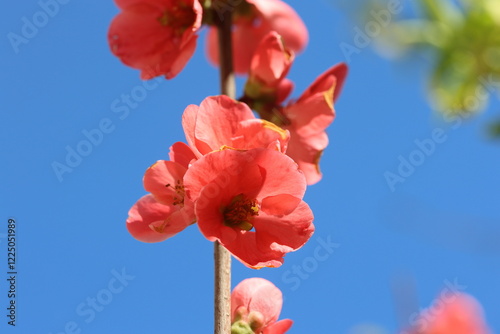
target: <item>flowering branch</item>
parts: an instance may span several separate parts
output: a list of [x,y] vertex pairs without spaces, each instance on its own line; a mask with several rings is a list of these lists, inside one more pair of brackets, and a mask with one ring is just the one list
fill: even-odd
[[[214,291],[214,334],[231,334],[231,305],[230,301],[231,295],[231,255],[217,240],[214,245],[215,282]],[[232,10],[227,10],[221,15],[215,15],[218,32],[220,63],[220,85],[221,93],[226,95],[233,99],[236,97],[233,64],[232,41],[231,31],[232,27]]]

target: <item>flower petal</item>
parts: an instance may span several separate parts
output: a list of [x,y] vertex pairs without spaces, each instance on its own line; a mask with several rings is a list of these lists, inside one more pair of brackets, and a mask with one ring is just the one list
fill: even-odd
[[152,7],[156,7],[160,10],[164,8],[165,6],[165,2],[161,0],[115,0],[116,5],[122,9],[129,9],[132,7],[137,7],[142,5],[146,5]]
[[348,72],[348,66],[344,63],[339,63],[326,71],[316,78],[314,82],[305,90],[299,99],[300,101],[309,97],[314,94],[322,92],[329,90],[333,85],[334,89],[333,101],[336,101],[341,92]]
[[278,105],[282,104],[285,99],[290,95],[294,87],[294,82],[286,78],[284,78],[279,84],[277,88],[276,99],[275,104]]
[[274,150],[264,149],[256,149],[248,151],[253,157],[251,161],[261,167],[265,172],[265,181],[257,199],[261,200],[267,197],[283,194],[287,194],[299,198],[303,198],[306,188],[306,184],[304,175],[299,169],[296,163],[286,155]]
[[169,40],[172,36],[172,31],[167,27],[163,27],[157,20],[161,15],[161,11],[157,8],[145,5],[142,5],[140,10],[134,10],[124,11],[118,14],[112,21],[108,33],[108,37],[112,52],[124,62],[125,64],[135,68],[141,68],[147,65],[154,65],[154,60],[159,60],[158,55],[162,52],[173,48]]
[[260,119],[250,119],[245,121],[240,122],[240,126],[232,139],[232,147],[239,149],[268,148],[276,150],[284,153],[286,150],[290,135],[289,131],[283,129],[268,121]]
[[[167,80],[172,79],[180,73],[184,68],[193,55],[195,51],[197,43],[197,36],[192,36],[191,38],[187,38],[187,42],[178,50],[176,56],[171,58],[169,66],[163,71]],[[168,59],[163,63],[168,64],[170,57],[164,57]]]
[[247,151],[232,150],[228,149],[207,155],[200,159],[189,168],[184,178],[184,183],[187,195],[194,201],[197,200],[203,187],[217,176],[221,171],[242,178],[246,178],[245,173],[249,166],[259,166],[265,182],[259,192],[257,199],[262,199],[271,196],[286,194],[299,198],[303,198],[306,188],[306,184],[304,175],[298,168],[297,164],[289,157],[277,151],[268,149],[254,149]]
[[[246,120],[255,118],[251,110],[246,104],[238,102],[224,95],[220,95],[207,98],[202,102],[198,111],[196,118],[195,136],[198,148],[203,155],[219,149],[225,145],[231,145],[231,137],[237,132],[240,122]],[[205,143],[207,147],[200,147],[198,141]]]
[[293,325],[293,321],[289,319],[284,319],[274,323],[267,327],[262,331],[262,334],[283,334],[287,332],[291,327]]
[[191,149],[197,158],[203,156],[198,150],[196,146],[195,132],[196,124],[196,120],[199,108],[197,105],[189,105],[184,111],[182,117],[182,125],[185,135],[188,144]]
[[269,31],[276,31],[284,39],[286,47],[297,52],[302,51],[306,46],[308,42],[308,31],[303,21],[293,8],[283,1],[279,0],[246,0],[255,6],[261,18],[262,22],[269,24],[270,28],[266,33]]
[[320,134],[307,137],[301,137],[294,133],[291,133],[291,137],[287,151],[287,155],[291,157],[297,164],[306,177],[307,185],[311,185],[320,181],[322,177],[319,165],[319,162],[322,155],[323,151],[328,145],[328,138],[325,132],[318,133]]
[[192,160],[196,160],[196,156],[189,146],[182,142],[176,142],[170,147],[169,158],[170,160],[179,164],[187,169]]
[[306,137],[317,134],[324,131],[333,121],[335,117],[335,111],[331,102],[332,96],[332,90],[329,91],[316,93],[310,96],[306,99],[301,100],[291,104],[284,108],[284,113],[292,123],[292,125],[288,127],[291,131],[302,137]]
[[261,207],[263,211],[270,215],[279,216],[287,215],[294,211],[300,203],[301,199],[288,194],[281,194],[274,196],[270,196],[263,199],[261,203]]
[[275,88],[287,74],[293,61],[293,53],[285,49],[280,35],[273,31],[266,35],[259,44],[252,58],[250,74],[250,80],[258,82],[268,88]]
[[314,232],[313,218],[313,213],[307,204],[303,200],[296,206],[295,210],[286,215],[268,215],[263,203],[262,208],[262,212],[254,219],[253,224],[256,231],[257,244],[260,250],[271,249],[277,252],[281,252],[283,255],[289,252],[294,251],[302,247],[310,238]]
[[248,169],[247,163],[253,159],[253,156],[244,154],[245,152],[227,149],[226,150],[218,151],[204,156],[195,162],[187,171],[184,177],[184,184],[187,196],[195,202],[200,198],[200,194],[204,187],[218,177],[217,182],[211,187],[220,187],[218,192],[222,193],[224,188],[230,186],[231,182],[236,182],[240,183],[240,179],[246,173],[250,173],[245,178],[246,182],[250,182],[257,181],[259,188],[262,183],[262,175],[260,169],[258,175],[254,174],[257,169]]

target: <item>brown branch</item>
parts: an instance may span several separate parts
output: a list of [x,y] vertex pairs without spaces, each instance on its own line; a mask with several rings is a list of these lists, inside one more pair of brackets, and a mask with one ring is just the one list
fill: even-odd
[[[231,334],[231,306],[230,302],[231,276],[231,255],[217,240],[214,244],[215,276],[215,294],[214,303],[215,310],[214,319],[215,323],[214,334]],[[220,76],[220,85],[221,93],[226,95],[234,99],[236,95],[235,90],[235,84],[233,66],[233,60],[231,30],[232,26],[232,9],[219,13],[223,15],[214,15],[217,19],[219,46]]]

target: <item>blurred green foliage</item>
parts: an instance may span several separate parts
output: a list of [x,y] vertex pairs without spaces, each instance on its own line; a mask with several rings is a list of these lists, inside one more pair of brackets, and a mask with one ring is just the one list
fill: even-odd
[[[410,3],[415,5],[415,15],[411,17],[394,17],[378,40],[380,49],[389,48],[392,53],[398,55],[417,50],[432,50],[434,66],[429,85],[431,98],[435,108],[444,113],[461,115],[475,113],[484,109],[491,94],[500,93],[500,0],[400,0],[404,6]],[[377,0],[371,9],[379,10],[387,5],[387,1]],[[491,128],[491,133],[500,136],[500,125]]]

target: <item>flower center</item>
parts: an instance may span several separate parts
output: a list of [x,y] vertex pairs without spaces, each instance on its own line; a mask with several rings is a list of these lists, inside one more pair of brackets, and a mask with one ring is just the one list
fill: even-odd
[[233,198],[230,204],[222,209],[224,220],[224,225],[231,227],[237,227],[241,229],[246,231],[250,231],[253,227],[252,223],[253,217],[258,215],[259,209],[256,199],[251,200],[244,195],[240,194]]
[[181,180],[177,180],[175,186],[174,186],[170,184],[166,184],[166,187],[168,187],[172,188],[175,192],[177,196],[173,196],[173,205],[179,206],[182,208],[184,205],[185,190],[183,184]]
[[196,19],[196,14],[191,7],[190,7],[185,4],[181,3],[173,6],[167,10],[164,11],[162,16],[158,18],[158,20],[162,26],[168,26],[172,28],[177,34],[181,34],[195,23]]

